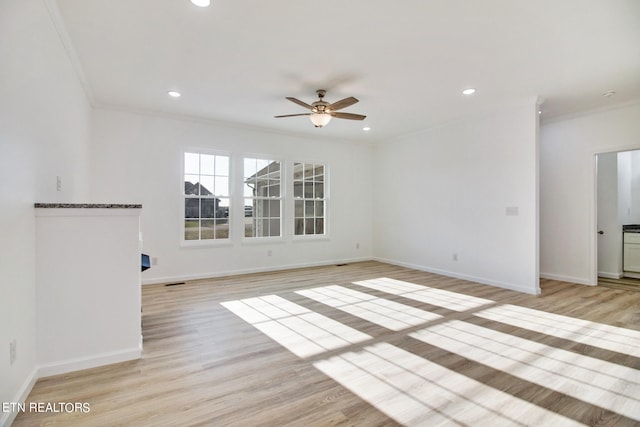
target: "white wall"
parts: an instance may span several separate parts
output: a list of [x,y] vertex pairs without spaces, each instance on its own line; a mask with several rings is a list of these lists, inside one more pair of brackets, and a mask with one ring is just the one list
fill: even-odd
[[38,318],[46,321],[37,321],[38,368],[41,377],[140,358],[141,352],[141,299],[140,284],[139,209],[63,209],[37,208],[36,213],[36,269],[37,273],[36,304]]
[[[619,199],[618,203],[619,215],[619,224],[640,224],[640,150],[626,151],[615,153],[608,153],[604,155],[617,156],[618,182],[618,192]],[[598,174],[600,173],[600,169],[598,169]]]
[[[158,259],[158,264],[143,273],[143,284],[256,271],[366,259],[372,257],[372,192],[371,177],[372,149],[367,145],[308,138],[236,127],[210,122],[98,109],[94,111],[92,165],[92,183],[94,202],[142,203],[141,227],[144,241],[144,252]],[[183,179],[181,175],[182,153],[185,149],[221,150],[232,154],[234,164],[241,165],[243,155],[257,155],[279,159],[288,164],[294,161],[321,162],[328,164],[330,184],[329,211],[330,238],[311,241],[293,241],[290,235],[292,228],[288,220],[292,211],[291,203],[285,204],[285,236],[281,242],[249,243],[238,236],[229,245],[182,248],[180,231]]]
[[[19,401],[34,377],[36,368],[35,253],[35,231],[34,202],[83,201],[88,197],[88,144],[90,107],[51,21],[44,1],[3,0],[0,5],[0,234],[2,243],[0,247],[0,402]],[[9,344],[13,339],[17,344],[17,360],[12,366],[9,362]],[[56,176],[62,177],[62,192],[56,192]],[[10,414],[0,414],[0,425]]]
[[[376,256],[381,260],[530,293],[539,293],[537,257],[538,234],[537,215],[537,112],[535,100],[524,105],[475,119],[444,126],[379,145],[375,155],[375,174],[374,239]],[[519,216],[506,216],[506,208],[518,208]]]
[[541,276],[578,283],[597,284],[595,201],[595,154],[640,148],[640,102],[604,111],[595,112],[545,124],[541,127],[540,142],[540,266]]
[[[623,152],[617,152],[605,153],[597,155],[598,161],[597,175],[599,180],[601,171],[600,158],[610,156],[615,157],[617,161],[616,167],[617,173],[617,192],[618,198],[617,202],[618,224],[629,224],[633,223],[632,218],[632,178],[633,174],[632,167],[632,158],[630,150]],[[601,193],[598,188],[597,198],[598,208],[600,210],[601,197]],[[600,214],[598,213],[597,221],[600,223]],[[605,174],[607,173],[605,162]]]
[[627,221],[623,222],[625,224],[640,224],[640,151],[632,151],[627,153],[630,158],[631,167],[630,190],[631,208],[629,217]]

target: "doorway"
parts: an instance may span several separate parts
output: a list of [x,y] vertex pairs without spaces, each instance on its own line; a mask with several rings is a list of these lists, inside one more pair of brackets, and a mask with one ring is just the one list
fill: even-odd
[[630,267],[625,268],[624,257],[624,240],[623,227],[637,225],[640,230],[640,150],[631,150],[596,154],[596,179],[597,257],[597,269],[598,285],[610,287],[617,287],[625,289],[630,287],[640,291],[640,280],[628,276],[640,277],[640,272],[629,271],[635,269]]

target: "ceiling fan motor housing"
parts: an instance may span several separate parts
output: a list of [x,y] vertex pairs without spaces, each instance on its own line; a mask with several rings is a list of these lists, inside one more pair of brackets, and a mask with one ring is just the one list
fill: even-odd
[[330,105],[328,102],[322,101],[317,101],[313,103],[312,104],[313,107],[312,112],[315,113],[327,113],[331,110],[325,108]]

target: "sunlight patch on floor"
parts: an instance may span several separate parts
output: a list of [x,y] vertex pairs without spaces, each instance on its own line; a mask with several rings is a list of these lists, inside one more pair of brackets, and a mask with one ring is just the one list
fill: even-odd
[[476,316],[537,332],[613,351],[640,357],[640,331],[632,330],[551,313],[513,305],[506,304],[480,311],[474,314]]
[[354,282],[353,283],[357,285],[381,291],[406,298],[436,306],[441,307],[460,312],[494,303],[494,301],[458,293],[411,283],[394,279],[386,278],[380,278]]
[[396,421],[406,426],[473,425],[513,426],[534,425],[573,426],[582,424],[476,381],[387,343],[380,343],[357,352],[349,352],[314,363],[315,367]]
[[280,344],[299,357],[304,358],[371,339],[372,337],[361,332],[278,296],[274,295],[224,302],[220,304]]
[[[305,358],[359,344],[359,349],[314,362],[315,367],[398,422],[407,425],[582,425],[575,421],[499,390],[385,342],[366,346],[373,337],[277,295],[269,295],[221,303],[229,310],[299,357]],[[422,325],[421,329],[408,336],[490,368],[635,420],[640,420],[640,370],[576,353],[459,320],[451,320],[429,326],[425,323],[444,320],[442,315],[342,286],[334,285],[294,291],[299,295],[394,331]],[[359,286],[459,312],[479,309],[474,316],[614,351],[635,355],[640,347],[640,332],[507,304],[491,307],[494,301],[392,279],[380,278],[353,283]]]
[[453,320],[409,334],[410,336],[424,342],[525,380],[640,421],[640,398],[630,396],[640,396],[640,371],[609,362],[575,353],[457,320]]
[[422,324],[441,318],[442,316],[409,306],[340,286],[336,285],[297,291],[296,293],[381,326],[396,331]]

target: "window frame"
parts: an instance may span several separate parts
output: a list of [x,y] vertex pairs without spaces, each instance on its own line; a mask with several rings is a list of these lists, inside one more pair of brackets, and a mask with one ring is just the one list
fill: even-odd
[[[292,203],[291,230],[292,241],[324,240],[328,240],[330,236],[329,212],[330,208],[330,169],[327,161],[307,160],[296,160],[291,163],[291,170],[288,177],[291,181],[291,199]],[[295,179],[295,170],[297,164],[307,165],[319,166],[323,166],[323,196],[321,199],[317,198],[308,198],[304,197],[304,189],[301,197],[296,197],[295,191],[296,183],[301,181]],[[324,211],[322,217],[318,217],[314,214],[313,219],[323,218],[323,233],[319,234],[315,233],[311,234],[296,234],[296,220],[302,218],[306,218],[305,214],[301,217],[296,215],[296,202],[301,201],[305,204],[311,201],[316,202],[322,200]],[[305,181],[303,174],[302,182],[304,186]]]
[[[234,226],[233,212],[234,196],[234,157],[232,153],[227,151],[191,147],[181,150],[180,158],[181,164],[180,196],[181,200],[179,212],[180,216],[180,246],[185,247],[217,246],[232,245],[234,238],[234,234],[233,230]],[[227,221],[228,231],[228,237],[224,238],[218,238],[198,239],[185,239],[186,220],[186,200],[190,198],[193,199],[203,198],[200,196],[195,196],[189,197],[185,192],[185,177],[187,174],[185,168],[186,154],[191,154],[227,157],[228,161],[228,173],[227,177],[228,181],[228,196],[222,196],[215,193],[215,188],[211,197],[206,197],[211,199],[222,198],[226,198],[228,203]],[[197,218],[202,221],[202,217]],[[214,180],[216,176],[214,171]],[[210,219],[215,220],[215,218]]]
[[[277,156],[261,154],[245,153],[241,157],[241,172],[237,174],[241,178],[242,192],[241,200],[242,210],[242,242],[253,244],[275,242],[283,242],[285,237],[284,220],[286,213],[285,208],[287,200],[286,163],[283,159]],[[246,218],[245,213],[246,206],[245,203],[247,199],[266,201],[273,201],[277,200],[279,203],[279,215],[278,219],[279,235],[275,236],[246,236],[245,225]],[[247,177],[245,177],[245,162],[248,158],[258,161],[266,161],[268,165],[274,162],[278,162],[280,167],[279,172],[279,196],[245,196],[245,189]],[[257,217],[259,218],[268,219],[273,217],[269,216],[267,217]],[[256,221],[255,217],[251,216]]]

